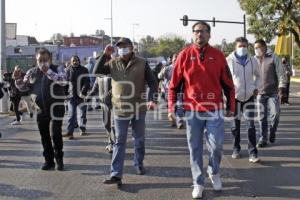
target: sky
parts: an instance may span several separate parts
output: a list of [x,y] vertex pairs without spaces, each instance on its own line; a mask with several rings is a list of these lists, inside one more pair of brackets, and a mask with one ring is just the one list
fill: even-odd
[[[155,38],[169,34],[176,34],[190,42],[192,34],[191,27],[194,22],[189,22],[189,25],[185,27],[180,20],[183,15],[187,15],[191,19],[206,19],[211,20],[214,16],[216,20],[243,21],[244,12],[240,8],[237,0],[113,0],[113,32],[114,36],[128,37],[137,40],[148,35],[154,36]],[[12,0],[6,0],[6,23],[17,23],[17,35],[24,35],[35,36],[40,42],[49,39],[55,33],[61,33],[68,36],[72,32],[77,36],[85,34],[94,34],[97,29],[103,29],[107,35],[110,35],[110,17],[110,0]],[[228,42],[232,42],[236,37],[243,36],[243,25],[235,24],[223,24],[217,23],[215,27],[212,27],[210,44],[220,44],[224,38]],[[254,36],[246,35],[250,42],[254,42]]]

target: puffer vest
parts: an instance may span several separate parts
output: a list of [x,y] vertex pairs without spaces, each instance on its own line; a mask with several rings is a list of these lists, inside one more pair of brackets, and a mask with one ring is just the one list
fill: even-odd
[[147,108],[146,103],[146,91],[145,70],[146,62],[144,59],[137,57],[133,57],[126,66],[123,61],[119,58],[112,60],[110,64],[111,69],[112,99],[112,103],[114,107],[114,111],[116,115],[121,116],[127,117],[133,114],[137,114],[139,112],[146,112]]

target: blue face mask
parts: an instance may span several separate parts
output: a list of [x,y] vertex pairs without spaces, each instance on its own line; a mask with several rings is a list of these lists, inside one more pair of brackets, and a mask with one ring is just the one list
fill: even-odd
[[245,56],[248,52],[247,48],[243,47],[238,47],[236,50],[236,54],[239,56]]
[[119,56],[122,56],[120,57],[128,55],[130,52],[129,48],[127,47],[125,48],[118,48],[118,52]]

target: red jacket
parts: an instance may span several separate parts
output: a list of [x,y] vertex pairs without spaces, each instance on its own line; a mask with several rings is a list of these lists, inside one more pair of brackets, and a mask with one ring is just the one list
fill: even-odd
[[[204,49],[204,53],[200,54],[200,48],[194,44],[181,51],[177,58],[173,72],[172,78],[170,82],[169,89],[168,104],[169,112],[174,112],[174,106],[176,101],[176,97],[183,82],[183,89],[184,95],[183,99],[184,103],[184,109],[187,110],[199,111],[201,112],[219,110],[224,108],[223,101],[223,93],[226,97],[226,110],[234,112],[235,108],[235,95],[234,86],[229,68],[228,68],[226,60],[222,52],[208,45]],[[204,58],[201,62],[201,57]]]

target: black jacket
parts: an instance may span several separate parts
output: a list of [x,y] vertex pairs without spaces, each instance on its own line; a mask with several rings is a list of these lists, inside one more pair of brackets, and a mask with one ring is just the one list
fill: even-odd
[[[88,91],[90,87],[90,81],[89,76],[88,69],[80,65],[76,67],[70,66],[67,70],[67,78],[68,80],[72,86],[73,87],[69,87],[68,91],[70,96],[79,98],[80,93],[85,96],[86,96]],[[79,86],[80,88],[77,87]]]
[[0,100],[4,95],[4,91],[3,90],[4,84],[0,82]]
[[[46,76],[48,75],[43,74],[38,67],[36,67],[31,69],[26,73],[29,79],[29,81],[24,83],[23,78],[16,80],[16,82],[17,88],[21,90],[29,88],[29,92],[34,102],[39,108],[40,110],[45,111],[50,111],[51,109],[51,105],[54,103],[60,103],[64,101],[65,97],[65,91],[64,86],[60,85],[57,83],[51,80]],[[52,64],[49,68],[53,71],[57,73],[58,71],[58,66]]]

